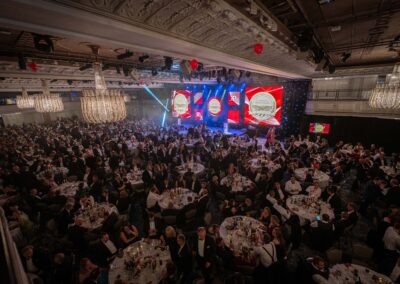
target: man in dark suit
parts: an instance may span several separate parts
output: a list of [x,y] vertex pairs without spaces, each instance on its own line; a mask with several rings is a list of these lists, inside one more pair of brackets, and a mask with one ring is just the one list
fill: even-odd
[[315,222],[315,225],[312,224],[311,228],[310,239],[312,246],[316,249],[321,252],[323,252],[330,248],[332,245],[334,240],[333,236],[334,230],[334,226],[330,223],[330,219],[328,214],[323,214],[320,221]]
[[110,240],[109,235],[105,232],[103,232],[100,239],[98,243],[95,244],[92,248],[92,253],[94,261],[98,266],[103,268],[107,267],[114,258],[118,252],[117,248],[114,243]]
[[152,171],[152,165],[150,164],[149,163],[146,167],[146,168],[142,175],[142,179],[144,183],[145,186],[148,187],[156,182],[155,181],[154,175]]
[[350,228],[351,226],[355,226],[358,220],[358,216],[355,207],[354,203],[350,202],[346,205],[346,211],[342,212],[341,217],[341,218],[336,225],[337,229],[337,233],[340,235],[346,228]]
[[398,207],[400,207],[400,192],[399,181],[396,179],[392,179],[390,182],[391,187],[390,188],[385,196],[386,202],[389,205],[395,205]]
[[185,284],[188,283],[192,283],[192,278],[193,260],[191,252],[189,247],[187,243],[186,242],[186,238],[183,234],[179,234],[177,237],[178,250],[177,257],[177,266],[178,272],[181,276],[182,274],[182,279],[181,283]]
[[326,195],[323,195],[323,201],[327,202],[331,207],[334,211],[335,215],[339,215],[341,211],[341,201],[340,197],[336,194],[337,189],[335,186],[331,186],[327,188]]
[[206,235],[206,229],[203,227],[199,227],[197,230],[197,237],[194,242],[192,247],[193,249],[193,254],[195,255],[197,264],[203,274],[204,280],[206,284],[212,283],[212,274],[214,267],[215,263],[216,251],[216,246],[215,242],[211,237]]
[[102,190],[102,185],[97,174],[94,174],[92,177],[92,182],[90,185],[89,191],[90,195],[92,195],[97,202],[100,198]]
[[58,233],[64,235],[68,232],[68,227],[74,223],[74,218],[73,207],[74,205],[70,203],[67,203],[59,215],[57,219],[58,227]]

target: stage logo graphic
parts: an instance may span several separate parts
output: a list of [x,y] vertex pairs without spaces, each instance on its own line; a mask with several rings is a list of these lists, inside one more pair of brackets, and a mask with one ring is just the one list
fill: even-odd
[[220,100],[218,98],[214,97],[215,98],[211,98],[208,102],[208,111],[211,115],[216,116],[218,116],[222,111],[222,104]]
[[266,87],[246,88],[245,93],[245,100],[244,113],[245,123],[252,124],[275,126],[280,126],[281,111],[282,107],[283,87],[281,86],[270,86]]
[[177,90],[173,92],[172,101],[172,107],[173,115],[174,117],[183,118],[189,118],[191,117],[190,110],[190,93],[189,91],[181,90]]

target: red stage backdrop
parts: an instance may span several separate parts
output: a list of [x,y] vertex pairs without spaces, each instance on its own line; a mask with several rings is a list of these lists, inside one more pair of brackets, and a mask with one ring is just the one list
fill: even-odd
[[197,121],[202,121],[203,119],[203,109],[194,109],[194,119]]
[[203,103],[203,92],[196,92],[193,97],[194,99],[194,104],[198,105],[202,105]]
[[229,110],[228,113],[228,123],[235,124],[239,124],[240,112],[237,110]]
[[245,123],[249,124],[253,124],[273,126],[280,126],[282,104],[283,100],[283,86],[270,86],[266,87],[246,88],[245,93],[244,120]]
[[172,106],[172,113],[173,117],[182,118],[190,118],[191,116],[190,94],[190,91],[184,90],[177,90],[173,91],[171,102]]
[[240,104],[240,92],[229,92],[228,95],[228,105],[231,106],[239,106]]

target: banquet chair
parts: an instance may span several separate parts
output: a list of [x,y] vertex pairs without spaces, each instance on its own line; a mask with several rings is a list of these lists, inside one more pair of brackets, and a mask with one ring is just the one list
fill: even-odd
[[246,200],[246,195],[241,194],[237,194],[236,196],[235,194],[235,200],[238,202],[244,202],[245,198]]
[[353,257],[352,262],[363,266],[370,266],[369,261],[370,261],[372,257],[374,252],[372,248],[371,248],[366,245],[360,243],[357,243],[353,244]]
[[164,220],[165,225],[176,225],[177,223],[177,216],[175,215],[164,215],[166,216],[162,216],[163,222]]
[[342,250],[332,247],[326,251],[326,256],[328,261],[330,265],[334,265],[342,262],[342,258],[343,254]]
[[185,223],[188,224],[192,223],[195,219],[197,213],[197,209],[195,208],[191,208],[193,209],[189,209],[189,210],[184,212],[185,219]]

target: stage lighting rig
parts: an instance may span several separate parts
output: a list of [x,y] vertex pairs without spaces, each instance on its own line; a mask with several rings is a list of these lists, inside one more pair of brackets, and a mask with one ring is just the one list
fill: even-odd
[[149,55],[143,55],[138,58],[138,59],[140,63],[144,63],[148,58],[149,60]]
[[35,48],[40,51],[44,52],[49,53],[53,52],[54,48],[52,40],[51,40],[50,36],[46,35],[39,35],[41,34],[32,33],[33,40]]
[[79,71],[82,71],[92,68],[92,64],[88,63],[84,65],[80,67],[79,66]]
[[133,52],[132,52],[128,50],[125,51],[127,52],[117,55],[117,59],[121,60],[124,59],[128,58],[133,56]]

